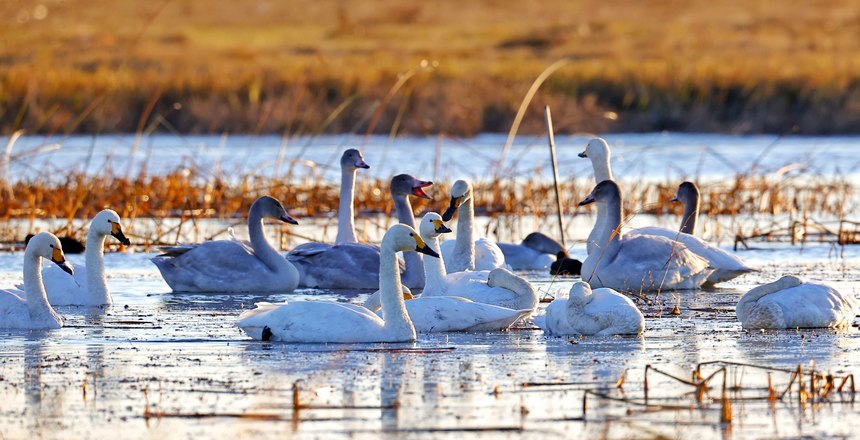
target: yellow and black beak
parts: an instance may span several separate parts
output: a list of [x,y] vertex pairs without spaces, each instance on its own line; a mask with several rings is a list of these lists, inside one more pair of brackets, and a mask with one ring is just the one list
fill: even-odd
[[453,231],[445,225],[442,220],[432,220],[432,221],[434,225],[434,229],[436,233],[449,233]]
[[65,259],[62,249],[55,247],[51,244],[52,252],[51,261],[58,265],[62,270],[73,276],[74,274],[73,268],[71,267]]
[[129,239],[125,236],[119,223],[108,220],[111,225],[111,235],[121,242],[123,245],[128,246],[131,244]]
[[416,233],[413,237],[416,243],[416,247],[415,251],[437,258],[439,258],[438,254],[426,245],[426,244]]
[[445,212],[442,215],[443,221],[449,221],[453,218],[454,214],[461,204],[464,197],[460,196],[461,197],[451,197],[449,205]]

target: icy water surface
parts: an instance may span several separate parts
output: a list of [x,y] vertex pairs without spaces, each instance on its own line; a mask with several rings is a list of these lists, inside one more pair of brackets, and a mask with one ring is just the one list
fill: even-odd
[[[702,361],[734,361],[793,370],[799,364],[840,375],[860,372],[860,335],[856,329],[766,332],[744,332],[734,317],[734,302],[752,286],[791,273],[829,281],[838,289],[860,297],[859,248],[838,249],[830,245],[791,246],[779,243],[741,254],[763,272],[745,276],[714,291],[669,293],[637,299],[647,316],[644,337],[547,338],[526,322],[521,329],[504,333],[420,335],[415,344],[306,345],[250,341],[234,324],[241,310],[257,301],[317,299],[360,302],[366,293],[300,291],[292,295],[205,295],[171,294],[146,254],[107,254],[106,263],[115,305],[104,311],[59,307],[67,325],[60,330],[39,332],[0,331],[0,438],[285,438],[524,438],[781,437],[854,437],[858,410],[850,393],[832,394],[830,402],[799,404],[794,391],[771,405],[766,399],[767,373],[753,368],[730,369],[729,385],[743,385],[744,391],[728,393],[733,405],[732,424],[720,424],[722,378],[714,379],[713,388],[698,402],[690,387],[653,372],[648,373],[650,406],[643,406],[646,364],[688,380],[692,369]],[[0,287],[20,283],[21,253],[0,253]],[[571,281],[533,273],[528,276],[542,292],[567,291]],[[781,391],[788,385],[789,373],[772,372],[773,385]],[[591,395],[584,400],[585,390],[631,401],[622,402]],[[703,376],[717,370],[717,366],[704,366]],[[676,303],[680,306],[680,316],[670,314]],[[83,260],[80,256],[69,256],[75,264]],[[615,386],[624,375],[623,387]]]

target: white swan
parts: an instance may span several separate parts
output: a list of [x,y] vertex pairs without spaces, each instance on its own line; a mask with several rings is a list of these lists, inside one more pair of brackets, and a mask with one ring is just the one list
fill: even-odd
[[168,285],[176,292],[290,292],[298,286],[299,274],[295,267],[278,253],[267,240],[263,231],[263,218],[269,218],[292,224],[299,224],[286,211],[279,201],[269,196],[259,197],[252,205],[248,216],[250,243],[233,240],[210,241],[195,245],[189,245],[166,248],[167,252],[155,257],[151,261],[157,266]]
[[274,304],[268,303],[258,303],[256,308],[242,313],[237,325],[253,339],[289,342],[333,343],[389,342],[412,341],[416,339],[416,331],[408,314],[401,291],[400,273],[396,255],[397,251],[418,251],[434,257],[438,255],[427,247],[415,230],[408,226],[397,223],[388,230],[382,240],[380,255],[380,285],[383,320],[364,307],[348,303],[305,301]]
[[306,243],[298,246],[287,253],[286,257],[300,273],[300,287],[307,287],[336,289],[341,288],[378,288],[379,247],[375,245],[357,242],[354,227],[354,196],[355,178],[357,170],[370,168],[363,158],[359,150],[347,149],[343,154],[340,161],[341,173],[341,182],[338,213],[338,231],[334,245],[316,242]]
[[746,265],[739,257],[705,241],[693,235],[696,225],[699,209],[699,190],[693,182],[684,182],[680,185],[676,195],[670,200],[683,202],[684,210],[680,231],[657,227],[645,227],[630,231],[630,234],[651,235],[661,236],[681,242],[692,252],[708,260],[710,266],[716,270],[708,277],[706,284],[711,285],[733,279],[743,274],[756,271]]
[[[656,227],[648,227],[631,230],[629,234],[662,236],[682,243],[692,252],[707,260],[710,266],[715,269],[705,282],[708,286],[731,279],[754,270],[744,264],[740,258],[696,237],[692,233],[695,229],[695,222],[698,215],[699,197],[698,189],[692,183],[684,182],[674,198],[685,203],[685,213],[682,219],[681,233],[675,230]],[[610,160],[611,154],[610,149],[606,141],[601,138],[593,138],[588,143],[585,150],[578,156],[589,158],[591,162],[596,182],[612,179]],[[595,240],[603,231],[595,227],[589,236],[586,249],[589,254],[595,249]],[[596,225],[606,224],[605,213],[598,204]]]
[[[433,296],[428,292],[446,285],[443,263],[437,258],[426,258],[424,262],[426,277],[425,293],[422,297],[406,301],[406,308],[418,333],[443,332],[473,332],[506,330],[519,319],[530,314],[536,301],[528,303],[531,307],[518,310],[477,302],[459,296]],[[420,224],[420,235],[429,248],[436,243],[436,237],[441,233],[452,232],[444,224],[439,214],[431,212],[424,216]],[[375,311],[379,308],[380,292],[376,292],[367,299],[363,306]],[[496,296],[507,297],[512,293],[499,287],[486,289],[499,289]],[[529,297],[533,291],[528,291]]]
[[85,253],[86,266],[80,267],[74,267],[74,276],[71,276],[58,266],[51,265],[42,270],[42,275],[45,289],[50,303],[55,306],[64,305],[102,306],[112,304],[112,299],[106,282],[104,262],[104,244],[107,236],[112,236],[125,245],[130,245],[130,240],[123,234],[119,215],[113,210],[107,209],[100,212],[93,218],[88,232]]
[[[537,292],[526,280],[505,269],[494,269],[490,271],[466,271],[447,274],[443,256],[438,259],[425,259],[424,264],[426,283],[421,297],[453,296],[465,298],[478,303],[488,304],[515,310],[534,310],[538,302]],[[437,227],[437,222],[441,225],[442,217],[435,213],[428,213],[422,220],[420,227],[422,237],[433,250],[438,249],[438,237],[443,229]]]
[[457,234],[456,240],[442,243],[441,252],[445,261],[447,271],[450,273],[468,270],[488,270],[506,267],[504,254],[497,244],[484,238],[474,239],[473,223],[474,219],[474,203],[472,185],[463,180],[457,180],[451,188],[451,198],[449,206],[442,217],[445,221],[449,221],[453,218],[455,211],[458,215]]
[[743,328],[756,329],[827,328],[849,327],[857,313],[858,305],[857,300],[850,296],[842,294],[831,287],[817,283],[805,282],[796,276],[784,276],[777,281],[754,288],[745,294],[737,303],[736,314]]
[[564,247],[555,240],[540,232],[532,232],[520,244],[508,243],[497,243],[504,256],[505,263],[510,266],[511,270],[519,271],[530,270],[545,270],[549,268],[555,260],[555,256],[560,252],[565,251]]
[[24,292],[17,289],[0,290],[0,328],[11,329],[54,329],[62,327],[62,320],[56,313],[49,303],[42,281],[41,268],[41,258],[49,259],[68,273],[73,275],[73,269],[66,263],[59,239],[51,233],[43,232],[34,236],[29,242],[24,253],[23,275],[24,279]]
[[535,319],[535,323],[547,334],[552,336],[573,335],[592,335],[641,334],[644,329],[644,316],[632,301],[627,297],[609,288],[600,288],[592,290],[588,283],[578,281],[573,284],[570,290],[568,299],[555,299],[546,309],[545,315]]
[[607,287],[624,291],[647,291],[692,289],[699,288],[713,271],[706,260],[689,251],[683,244],[660,236],[642,235],[622,236],[620,231],[621,217],[621,195],[617,184],[609,179],[598,184],[589,195],[579,205],[585,205],[596,201],[606,213],[605,222],[595,242],[596,247],[582,264],[582,278],[594,287]]

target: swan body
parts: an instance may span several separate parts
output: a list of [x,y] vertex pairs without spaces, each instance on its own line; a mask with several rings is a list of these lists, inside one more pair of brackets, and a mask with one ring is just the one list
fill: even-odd
[[403,299],[399,268],[396,256],[397,251],[417,251],[432,256],[438,256],[424,244],[417,232],[409,226],[398,224],[391,227],[384,236],[380,248],[380,298],[384,320],[368,309],[357,305],[332,302],[308,301],[280,303],[258,303],[256,308],[242,313],[237,324],[246,334],[255,339],[269,341],[320,343],[401,342],[415,340],[416,333]]
[[52,265],[43,268],[42,275],[45,289],[50,303],[55,306],[64,305],[99,306],[112,304],[112,299],[106,282],[104,262],[104,243],[107,236],[112,236],[125,245],[130,245],[130,240],[123,234],[119,215],[113,210],[107,209],[100,212],[93,218],[88,232],[85,253],[86,266],[80,267],[74,267],[74,276],[70,276],[60,266]]
[[707,278],[713,271],[706,260],[691,252],[682,244],[660,236],[640,235],[623,236],[620,232],[621,216],[621,198],[620,191],[616,183],[609,179],[598,184],[591,193],[580,205],[596,202],[602,205],[598,208],[606,213],[603,226],[595,225],[602,230],[595,242],[596,248],[587,257],[582,266],[582,277],[594,287],[607,287],[624,291],[646,291],[696,289],[706,282]]
[[563,246],[555,240],[539,232],[533,232],[526,237],[520,244],[506,243],[497,243],[498,248],[502,251],[505,263],[510,266],[511,270],[519,271],[532,270],[545,270],[549,268],[554,261],[553,256],[564,250]]
[[[450,274],[446,272],[444,257],[437,259],[425,259],[424,266],[426,282],[422,297],[452,296],[465,298],[477,303],[488,304],[506,308],[514,311],[527,310],[534,310],[538,302],[537,292],[526,280],[505,269],[494,269],[490,271],[464,271]],[[442,217],[435,213],[427,213],[422,220],[419,229],[423,238],[431,248],[435,249],[438,245],[438,235],[449,230],[442,223]]]
[[442,216],[444,222],[452,219],[456,211],[458,215],[457,236],[455,242],[447,241],[441,244],[441,254],[445,262],[447,272],[451,273],[469,270],[488,270],[507,267],[504,254],[496,243],[484,238],[475,240],[473,227],[474,217],[474,205],[472,185],[463,180],[457,180],[451,188],[451,200],[448,208]]
[[644,329],[644,317],[642,313],[629,298],[609,288],[600,288],[592,290],[588,284],[580,281],[574,283],[570,290],[569,299],[556,299],[547,307],[545,316],[535,320],[536,324],[548,335],[552,336],[575,335],[632,335],[641,334]]
[[737,303],[736,314],[743,328],[754,329],[829,328],[849,327],[857,313],[858,305],[857,300],[823,284],[806,282],[795,276],[784,276],[777,281],[754,288],[745,294]]
[[42,282],[41,265],[42,258],[49,259],[72,276],[73,270],[65,260],[59,239],[51,233],[43,232],[34,236],[28,243],[24,253],[24,264],[23,268],[24,284],[24,290],[14,289],[0,290],[0,328],[9,329],[54,329],[62,327],[62,320],[50,305]]
[[210,241],[195,245],[190,245],[168,248],[168,252],[155,257],[151,260],[158,268],[168,285],[176,292],[290,292],[298,286],[299,274],[295,267],[281,256],[266,240],[263,230],[263,218],[269,218],[292,224],[299,224],[286,211],[279,201],[269,196],[264,196],[257,199],[252,205],[249,212],[249,243],[236,240],[224,240]]

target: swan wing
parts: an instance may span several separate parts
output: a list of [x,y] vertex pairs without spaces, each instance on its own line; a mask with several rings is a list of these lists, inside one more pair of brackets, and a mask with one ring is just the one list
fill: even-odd
[[304,251],[298,248],[300,253],[289,252],[287,257],[297,268],[301,274],[301,280],[300,285],[307,287],[328,288],[378,289],[379,285],[379,247],[375,245],[358,243],[346,243],[332,246],[315,242],[314,246],[307,246]]
[[553,256],[543,253],[524,245],[508,243],[495,243],[503,253],[505,263],[510,266],[512,270],[518,271],[539,270],[544,270],[548,269],[554,260]]
[[857,303],[855,299],[849,296],[842,294],[829,286],[816,283],[804,283],[797,286],[777,291],[766,295],[758,299],[754,305],[747,307],[747,313],[742,316],[742,326],[746,328],[796,328],[843,327],[851,324],[857,312]]
[[531,310],[516,310],[485,304],[478,303],[459,297],[423,297],[410,300],[405,302],[407,310],[417,332],[421,333],[442,332],[477,332],[506,330],[520,318],[529,314]]
[[236,324],[251,337],[255,339],[264,339],[264,335],[269,334],[265,339],[274,341],[316,343],[351,343],[384,341],[384,322],[366,309],[356,305],[344,303],[315,301],[302,301],[276,304],[268,303],[258,303],[257,308],[244,312]]

